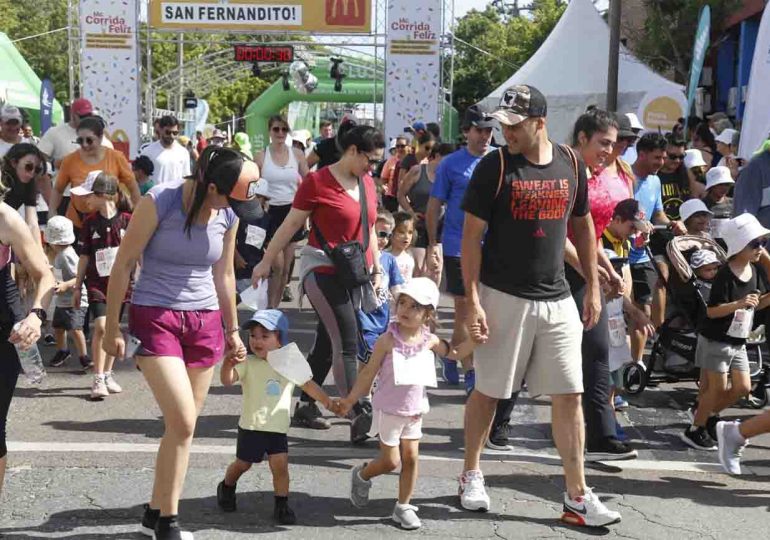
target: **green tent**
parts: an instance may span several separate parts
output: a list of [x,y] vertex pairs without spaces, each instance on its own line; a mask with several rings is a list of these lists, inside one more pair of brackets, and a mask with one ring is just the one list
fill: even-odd
[[[18,50],[5,33],[0,32],[0,101],[25,109],[35,132],[40,133],[40,94],[41,80],[32,69]],[[62,106],[54,100],[53,111],[53,125],[63,122],[63,111]]]

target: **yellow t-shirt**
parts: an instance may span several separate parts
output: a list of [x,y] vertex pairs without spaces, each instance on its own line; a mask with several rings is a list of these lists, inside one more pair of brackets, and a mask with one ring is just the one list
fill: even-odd
[[246,430],[274,432],[286,434],[290,425],[290,414],[292,394],[296,385],[281,375],[265,360],[249,355],[245,361],[235,366],[242,389],[243,401],[242,412],[239,422],[239,427]]

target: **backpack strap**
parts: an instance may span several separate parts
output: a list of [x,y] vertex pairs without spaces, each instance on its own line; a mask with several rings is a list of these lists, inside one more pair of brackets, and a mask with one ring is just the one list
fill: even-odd
[[576,185],[569,208],[569,210],[566,215],[568,218],[572,213],[576,200],[578,188],[579,180],[579,162],[576,154],[570,146],[561,144],[559,146],[568,154],[571,159]]
[[505,160],[504,159],[503,148],[501,145],[498,150],[500,161],[500,171],[497,190],[495,196],[495,200],[502,189],[504,177]]

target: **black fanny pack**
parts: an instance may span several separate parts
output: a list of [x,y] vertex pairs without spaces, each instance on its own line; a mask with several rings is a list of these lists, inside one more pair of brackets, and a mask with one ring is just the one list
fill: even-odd
[[358,182],[359,190],[359,202],[361,209],[361,227],[363,244],[356,240],[349,241],[330,248],[318,226],[313,221],[313,227],[317,238],[323,250],[334,264],[338,278],[346,289],[351,290],[370,282],[370,275],[366,259],[366,253],[369,243],[368,219],[366,191],[363,179],[359,178]]

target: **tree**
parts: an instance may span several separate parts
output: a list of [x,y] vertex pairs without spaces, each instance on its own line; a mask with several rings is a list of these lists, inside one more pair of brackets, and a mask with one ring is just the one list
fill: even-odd
[[740,0],[644,0],[647,15],[644,25],[638,29],[626,27],[623,30],[635,55],[658,72],[672,73],[676,82],[687,83],[692,57],[693,40],[697,29],[701,7],[707,4],[711,7],[712,35],[721,30],[720,26],[743,4]]
[[507,79],[532,56],[548,36],[566,8],[566,3],[560,0],[533,0],[530,7],[530,16],[503,18],[498,8],[491,4],[482,11],[472,10],[459,20],[455,32],[455,56],[453,105],[461,111],[483,98]]

